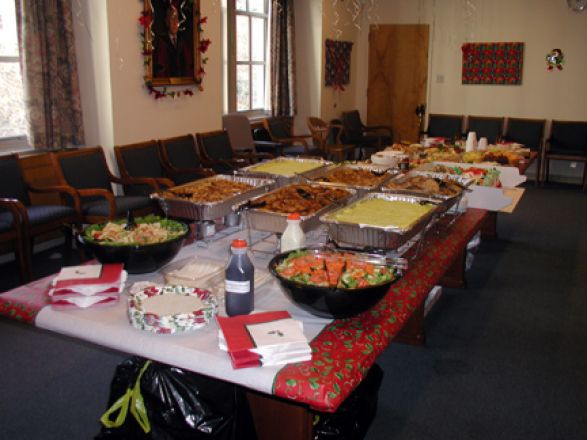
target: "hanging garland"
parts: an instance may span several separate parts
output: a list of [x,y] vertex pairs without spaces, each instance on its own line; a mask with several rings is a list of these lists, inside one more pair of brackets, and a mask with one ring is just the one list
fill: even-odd
[[[153,85],[152,80],[145,76],[145,86],[150,94],[157,100],[168,97],[174,99],[183,96],[194,96],[193,88],[186,88],[182,90],[178,90],[170,89],[166,86],[159,86]],[[153,15],[152,10],[146,11],[144,7],[138,20],[141,30],[140,34],[141,38],[142,54],[144,58],[144,64],[146,69],[149,63],[148,58],[152,56],[153,52],[149,47],[146,40],[146,31],[151,25],[153,21]],[[206,73],[204,67],[208,60],[204,55],[207,51],[211,43],[210,39],[199,39],[199,44],[197,49],[201,55],[201,60],[197,75],[199,80],[196,84],[198,91],[203,91],[202,78]],[[201,37],[203,34],[203,25],[207,23],[207,17],[201,17],[199,9],[196,14],[196,26]],[[150,0],[139,0],[143,3]],[[193,0],[188,1],[193,5]]]

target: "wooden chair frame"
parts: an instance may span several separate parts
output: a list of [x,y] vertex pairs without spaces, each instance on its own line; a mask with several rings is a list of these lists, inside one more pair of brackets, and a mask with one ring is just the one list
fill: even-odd
[[[191,134],[184,135],[160,139],[158,141],[161,160],[170,177],[174,179],[182,175],[191,174],[199,175],[203,178],[212,176],[215,174],[205,159],[200,154],[195,137]],[[188,142],[193,147],[194,155],[198,156],[203,166],[199,168],[189,167],[185,167],[179,168],[171,162],[168,152],[168,144],[182,140]]]

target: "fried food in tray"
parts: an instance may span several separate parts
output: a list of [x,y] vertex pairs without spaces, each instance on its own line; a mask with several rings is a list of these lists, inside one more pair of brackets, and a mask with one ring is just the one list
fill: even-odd
[[308,216],[333,203],[350,195],[349,191],[339,188],[329,188],[324,186],[303,184],[293,184],[279,189],[254,200],[258,210],[287,214],[296,212],[303,216]]
[[368,169],[344,167],[336,167],[323,176],[317,177],[314,181],[333,183],[340,183],[352,186],[367,187],[371,187],[383,182],[389,175],[384,172],[379,172]]
[[253,185],[247,183],[229,180],[219,179],[204,179],[206,180],[196,181],[189,184],[171,188],[163,192],[163,197],[168,198],[176,198],[189,201],[196,203],[208,203],[221,201],[240,193],[253,189]]
[[408,175],[398,179],[396,179],[389,182],[384,186],[385,189],[404,190],[428,194],[429,195],[439,195],[451,197],[460,194],[463,186],[448,178],[438,178],[420,175]]

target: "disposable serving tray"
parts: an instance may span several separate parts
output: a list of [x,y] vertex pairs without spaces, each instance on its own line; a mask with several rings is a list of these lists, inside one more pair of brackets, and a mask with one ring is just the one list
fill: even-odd
[[[275,180],[275,187],[281,187],[289,184],[301,182],[304,178],[311,179],[318,174],[324,169],[332,164],[332,162],[317,158],[287,157],[277,157],[279,158],[272,159],[242,168],[236,171],[237,175],[259,178],[270,179]],[[318,165],[314,168],[302,173],[295,173],[290,175],[274,174],[256,170],[259,165],[263,164],[279,162],[290,162],[288,161],[303,162],[314,162]]]

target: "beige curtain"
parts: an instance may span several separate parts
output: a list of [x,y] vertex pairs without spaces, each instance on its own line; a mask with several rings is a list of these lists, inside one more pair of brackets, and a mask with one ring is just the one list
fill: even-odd
[[35,148],[48,148],[57,149],[84,143],[84,134],[76,57],[75,52],[71,0],[16,0],[17,23],[28,127],[29,142]]
[[271,11],[271,88],[271,111],[274,116],[294,116],[297,112],[295,66],[295,34],[294,9],[293,0],[272,0]]

